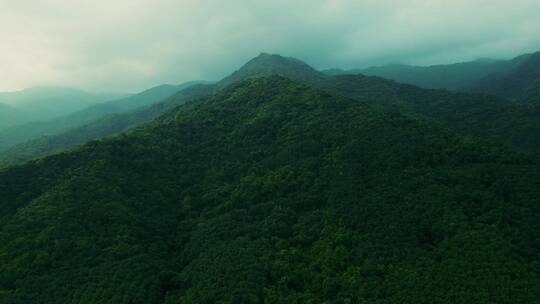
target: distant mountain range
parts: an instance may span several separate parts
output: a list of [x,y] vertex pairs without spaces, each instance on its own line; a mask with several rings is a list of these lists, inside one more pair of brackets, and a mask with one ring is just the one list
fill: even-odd
[[[82,126],[111,114],[127,112],[134,109],[152,104],[162,100],[187,87],[202,82],[198,81],[193,81],[178,85],[161,85],[127,97],[100,103],[93,104],[76,111],[72,111],[68,114],[54,119],[34,121],[10,127],[0,131],[0,151],[7,149],[12,146],[39,138],[43,136],[49,136],[61,133]],[[67,99],[62,102],[69,102]]]
[[536,103],[540,103],[540,52],[532,54],[520,56],[510,62],[511,68],[498,73],[492,73],[481,79],[470,88],[471,91],[492,94],[501,97],[521,102]]
[[10,126],[16,125],[22,123],[28,119],[28,115],[25,111],[21,110],[9,105],[0,103],[0,130],[1,130]]
[[400,64],[349,70],[333,69],[322,71],[328,75],[361,74],[381,77],[430,89],[446,89],[456,91],[472,92],[489,94],[508,99],[528,103],[540,103],[540,52],[518,56],[511,60],[495,60],[485,59],[469,62],[445,65],[421,66],[400,65]]
[[14,92],[0,92],[0,104],[9,105],[21,112],[12,116],[14,122],[19,123],[34,121],[45,121],[83,109],[91,105],[126,96],[126,94],[97,94],[69,88],[43,87],[36,87]]
[[[7,132],[0,133],[0,146],[3,138],[5,150],[0,156],[0,164],[15,164],[72,148],[89,141],[111,136],[151,121],[174,107],[214,93],[230,85],[247,79],[273,75],[278,75],[311,85],[330,93],[382,106],[397,111],[418,115],[436,120],[461,133],[524,148],[540,148],[540,105],[527,104],[521,105],[505,99],[466,93],[454,93],[442,90],[428,90],[377,77],[358,75],[344,75],[332,76],[319,72],[300,60],[262,53],[219,82],[211,84],[186,84],[186,88],[176,87],[159,87],[128,98],[118,103],[125,105],[120,111],[98,111],[99,115],[94,116],[87,110],[71,116],[73,123],[85,120],[78,117],[99,118],[68,130],[26,142],[20,140],[26,134],[32,134],[32,129],[44,130],[48,128],[34,128],[29,124],[29,132],[19,128],[21,135],[17,135],[16,128],[11,130],[11,138]],[[139,103],[133,101],[142,96],[156,96]],[[19,141],[17,146],[13,141],[6,142],[8,137]],[[134,104],[142,106],[130,111],[130,107],[135,108]],[[101,115],[104,113],[117,113],[113,115]],[[168,93],[173,96],[163,99]],[[154,92],[166,93],[154,95]],[[173,95],[176,90],[180,91]]]

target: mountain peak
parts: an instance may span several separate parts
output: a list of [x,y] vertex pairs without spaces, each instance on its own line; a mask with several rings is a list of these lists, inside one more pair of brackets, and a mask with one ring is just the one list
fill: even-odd
[[325,79],[325,75],[317,71],[304,62],[298,59],[290,57],[286,57],[276,54],[263,53],[262,53],[245,63],[241,68],[222,80],[218,84],[221,88],[243,80],[254,77],[277,75],[289,78],[294,80],[311,83]]

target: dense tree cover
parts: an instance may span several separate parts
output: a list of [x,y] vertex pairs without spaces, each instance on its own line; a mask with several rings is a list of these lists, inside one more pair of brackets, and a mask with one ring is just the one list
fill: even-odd
[[[24,124],[20,124],[7,129],[0,131],[0,151],[8,149],[18,144],[25,143],[39,138],[43,136],[51,136],[63,133],[96,121],[102,118],[110,115],[128,112],[138,108],[148,106],[173,95],[177,92],[192,85],[199,83],[197,82],[189,82],[179,85],[161,85],[127,97],[96,104],[90,106],[85,108],[51,120],[42,119]],[[42,138],[39,142],[43,142]]]
[[28,160],[41,157],[72,148],[91,140],[107,137],[148,122],[174,107],[187,101],[206,96],[231,84],[254,77],[278,75],[315,86],[333,94],[378,104],[384,107],[400,111],[406,111],[434,119],[464,134],[498,141],[506,144],[524,148],[540,148],[540,105],[521,105],[507,100],[475,94],[453,93],[441,90],[427,90],[376,77],[369,77],[361,75],[327,76],[315,70],[300,60],[262,53],[229,76],[214,84],[197,85],[189,87],[162,102],[125,113],[96,120],[82,127],[76,128],[55,136],[50,136],[18,145],[0,154],[0,166],[22,163]]
[[[123,113],[107,115],[103,117],[77,127],[52,136],[44,136],[37,139],[22,143],[0,153],[0,167],[22,163],[32,159],[42,157],[74,148],[89,141],[103,138],[114,135],[127,130],[132,127],[143,124],[152,120],[167,111],[187,101],[210,94],[214,89],[214,85],[206,84],[204,85],[192,85],[161,101],[147,106],[143,106]],[[100,116],[105,112],[100,111]]]
[[462,93],[454,93],[443,90],[426,90],[411,85],[403,84],[381,78],[358,75],[335,76],[332,80],[323,83],[321,87],[330,92],[361,100],[370,101],[389,109],[417,114],[434,119],[463,134],[496,141],[521,148],[540,149],[540,105],[519,104],[506,100],[485,95]]
[[443,303],[532,303],[540,299],[540,162],[535,156],[460,136],[440,124],[394,112],[386,112],[362,102],[339,97],[278,77],[251,79],[202,100],[179,106],[149,125],[103,141],[90,142],[75,152],[64,153],[0,171],[0,303],[10,303]]
[[468,62],[446,65],[416,66],[397,64],[361,69],[346,70],[336,69],[323,70],[324,74],[335,76],[360,74],[385,78],[430,89],[446,89],[454,91],[472,92],[489,94],[523,103],[540,103],[540,52],[530,54],[525,54],[509,60],[496,60],[484,59]]
[[[128,111],[123,106],[121,111],[116,111],[117,107],[106,105],[91,108],[66,117],[67,121],[59,120],[42,124],[30,124],[0,132],[0,167],[22,163],[26,161],[74,148],[90,140],[98,139],[113,135],[139,125],[149,122],[165,112],[187,101],[209,95],[232,84],[254,77],[262,76],[279,75],[312,84],[319,84],[329,78],[298,59],[262,53],[248,62],[239,69],[215,84],[193,84],[186,86],[173,96],[157,103],[154,99],[144,101],[152,104]],[[127,99],[121,104],[132,106],[137,103],[132,100],[140,97],[136,95]],[[123,113],[102,117],[106,114],[110,114],[112,110]],[[28,141],[27,139],[49,134],[47,136]],[[51,135],[61,130],[65,131],[55,135]],[[77,127],[69,129],[68,126]]]

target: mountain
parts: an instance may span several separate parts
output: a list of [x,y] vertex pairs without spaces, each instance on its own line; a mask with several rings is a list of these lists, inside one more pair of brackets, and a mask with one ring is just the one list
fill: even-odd
[[199,97],[208,95],[214,88],[214,84],[201,84],[189,87],[166,99],[153,105],[142,107],[132,111],[125,113],[109,115],[91,122],[87,124],[68,130],[56,135],[43,137],[23,143],[19,144],[0,153],[0,168],[3,167],[23,163],[29,160],[72,149],[87,142],[104,138],[115,135],[153,120],[172,108],[176,106],[193,100]]
[[336,69],[324,71],[325,73],[334,75],[357,74],[362,74],[372,76],[377,76],[393,80],[404,83],[416,85],[423,88],[434,89],[445,89],[457,91],[463,90],[474,83],[491,74],[507,70],[510,66],[510,63],[503,61],[478,60],[476,61],[446,65],[420,66],[415,66],[396,64],[345,71]]
[[327,77],[323,74],[317,71],[304,62],[295,58],[282,56],[273,54],[261,53],[260,55],[247,62],[238,70],[221,80],[217,85],[221,88],[239,82],[252,77],[275,75],[283,76],[288,78],[307,83],[318,83],[324,81]]
[[482,93],[490,94],[524,103],[536,103],[540,104],[540,52],[535,53],[518,57],[512,61],[514,68],[506,71],[488,75],[471,86],[469,90]]
[[42,121],[51,119],[71,113],[82,109],[94,104],[117,98],[126,95],[116,94],[97,94],[69,88],[43,87],[38,87],[34,88],[30,88],[15,92],[8,92],[0,93],[0,103],[8,104],[16,108],[27,112],[28,116],[27,121]]
[[16,126],[0,131],[0,151],[6,150],[16,145],[32,141],[38,139],[41,141],[43,136],[51,136],[63,133],[75,128],[78,128],[112,114],[128,112],[137,108],[146,106],[157,102],[173,95],[177,92],[187,87],[205,82],[193,81],[177,85],[160,85],[131,96],[119,99],[93,105],[61,117],[48,121],[33,122]]
[[0,103],[0,130],[15,125],[24,121],[27,119],[26,115],[28,114],[23,111],[13,107],[9,105]]
[[208,97],[176,107],[148,125],[113,138],[84,145],[81,149],[0,171],[0,303],[448,303],[533,303],[539,298],[540,214],[540,161],[532,156],[458,135],[452,131],[431,121],[384,110],[366,103],[344,98],[280,77],[264,77],[244,81]]
[[509,60],[480,59],[475,61],[445,65],[419,66],[396,64],[352,70],[330,69],[323,71],[328,76],[359,74],[382,77],[404,83],[431,89],[446,89],[454,91],[480,92],[524,102],[538,99],[538,82],[540,78],[540,52],[533,54],[525,54]]
[[[476,94],[454,93],[442,90],[428,90],[376,77],[357,75],[327,76],[311,68],[300,60],[264,53],[251,60],[237,71],[215,84],[204,84],[189,87],[161,102],[147,107],[143,107],[127,113],[105,117],[57,135],[45,137],[20,144],[7,150],[0,154],[0,166],[12,165],[72,148],[91,140],[99,139],[119,133],[148,122],[174,107],[197,99],[219,91],[234,79],[238,80],[271,75],[275,73],[288,78],[315,86],[330,93],[382,106],[393,111],[407,112],[411,115],[420,115],[442,123],[460,133],[527,149],[540,149],[540,105],[521,105],[502,99]],[[269,67],[275,62],[276,67]]]
[[[91,140],[99,139],[119,133],[152,120],[173,107],[213,93],[229,85],[249,78],[274,75],[279,75],[308,83],[320,83],[329,77],[315,70],[305,63],[297,59],[262,53],[248,62],[235,72],[214,84],[198,82],[183,86],[176,95],[159,103],[140,107],[131,111],[102,117],[96,120],[92,110],[100,106],[90,108],[91,111],[84,111],[68,116],[67,121],[61,120],[46,124],[31,124],[0,132],[0,166],[13,165],[32,159],[45,156],[72,148]],[[88,122],[77,126],[72,122]],[[129,100],[139,97],[136,95],[129,98]],[[99,114],[106,112],[100,108]],[[73,126],[69,130],[64,126]],[[50,135],[45,137],[35,138],[43,135]],[[130,101],[125,104],[136,104]],[[57,134],[58,130],[66,130]],[[47,134],[45,130],[51,130]],[[110,102],[103,105],[109,105]]]
[[462,134],[528,149],[540,149],[540,105],[534,104],[519,104],[500,98],[484,95],[465,93],[456,93],[443,90],[427,90],[411,85],[403,84],[377,77],[360,75],[344,75],[336,76],[330,81],[320,87],[329,92],[372,103],[393,111],[402,112],[429,118],[445,125]]

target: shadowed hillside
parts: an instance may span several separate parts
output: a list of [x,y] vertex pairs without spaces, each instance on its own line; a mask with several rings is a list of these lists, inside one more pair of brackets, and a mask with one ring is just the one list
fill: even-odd
[[335,96],[280,77],[251,79],[202,100],[177,107],[149,125],[108,140],[90,143],[75,152],[61,154],[0,172],[0,303],[319,303],[533,303],[540,294],[540,279],[537,271],[540,236],[536,223],[540,220],[540,169],[538,161],[525,155],[458,136],[454,132],[429,121],[383,111],[361,102]]

